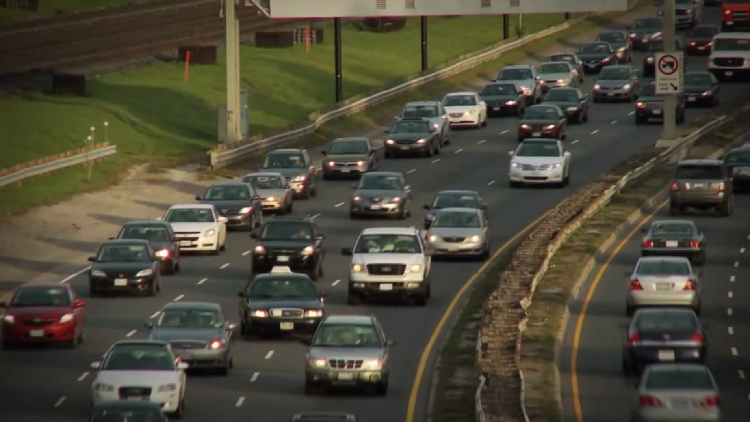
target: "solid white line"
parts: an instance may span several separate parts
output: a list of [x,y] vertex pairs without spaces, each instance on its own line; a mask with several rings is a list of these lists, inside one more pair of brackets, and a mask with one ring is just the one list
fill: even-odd
[[343,202],[341,202],[333,206],[335,207],[339,207],[344,205],[345,203]]
[[737,348],[733,347],[730,349],[733,356],[737,356],[738,354]]
[[733,275],[731,276],[730,277],[730,282],[735,282],[735,278],[736,279],[734,275]]
[[740,253],[744,253],[746,249],[744,247],[740,249]]
[[230,263],[226,263],[222,265],[222,267],[221,265],[219,269],[224,269],[228,267],[229,265],[230,267]]
[[503,135],[509,132],[509,130],[504,130],[504,131],[499,133],[499,135]]
[[732,309],[733,308],[728,308],[727,311],[727,315],[731,316],[733,312]]
[[180,295],[176,297],[173,301],[178,301],[182,299],[183,297],[184,299],[184,295]]
[[322,213],[317,213],[319,214],[315,214],[309,217],[312,219],[314,219],[322,215],[320,214]]
[[208,278],[204,278],[197,282],[198,285],[200,285],[206,282],[207,280],[208,282]]
[[592,133],[591,131],[591,135],[597,134],[599,131],[600,130],[594,130]]
[[254,374],[253,372],[252,378],[251,376],[250,382],[255,382],[257,380],[259,376],[259,372],[255,372]]
[[487,186],[492,185],[496,182],[494,181],[491,181],[487,184],[489,185]]
[[571,142],[571,144],[575,144],[579,142],[579,140],[575,140]]
[[414,169],[412,169],[406,172],[408,173],[405,174],[410,174],[415,172],[418,170]]
[[739,265],[739,261],[735,261],[734,266],[734,267],[738,267]]
[[615,121],[613,121],[612,120],[611,125],[613,125],[617,123],[616,119]]
[[87,271],[92,267],[88,266],[68,276],[61,280],[60,284],[68,283],[67,282],[81,274]]
[[634,114],[636,112],[632,111],[628,113],[629,116]]
[[159,316],[160,315],[160,311],[157,311],[148,318],[153,319]]
[[477,144],[481,144],[487,141],[485,140],[481,140],[477,142]]
[[733,293],[734,292],[730,291],[728,293],[728,298],[733,298]]
[[746,379],[746,378],[745,374],[743,370],[738,370],[738,374],[740,379]]
[[126,334],[125,337],[131,337],[138,331],[136,330],[132,330]]
[[265,359],[267,360],[271,358],[273,356],[274,352],[275,351],[271,350],[265,355]]
[[235,407],[241,407],[245,400],[245,397],[239,397],[235,405]]
[[335,286],[340,283],[341,280],[338,279],[334,281],[331,285],[331,286]]
[[733,335],[734,334],[733,327],[728,327],[728,333],[729,335]]
[[59,398],[55,404],[54,407],[60,407],[66,399],[66,398],[67,397],[63,396]]
[[455,151],[454,154],[457,154],[463,151],[463,149],[459,149]]
[[436,159],[432,161],[431,164],[433,164],[437,163],[441,161],[440,159]]
[[248,250],[248,251],[243,252],[242,255],[242,256],[246,256],[250,254],[252,252]]
[[83,381],[89,374],[89,372],[85,372],[76,380],[79,382]]

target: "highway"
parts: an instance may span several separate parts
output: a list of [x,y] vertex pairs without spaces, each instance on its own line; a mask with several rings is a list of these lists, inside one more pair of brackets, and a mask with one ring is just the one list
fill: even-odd
[[[482,263],[434,263],[432,301],[424,308],[395,305],[346,306],[345,297],[349,260],[340,255],[340,248],[351,246],[362,229],[371,226],[420,226],[423,218],[420,205],[427,204],[439,189],[477,189],[488,203],[493,224],[492,245],[494,250],[538,217],[603,172],[657,140],[661,125],[635,126],[632,115],[633,104],[598,104],[591,109],[589,123],[570,126],[567,143],[573,159],[571,187],[563,189],[508,189],[508,151],[516,149],[517,118],[493,118],[485,129],[454,131],[452,145],[436,157],[381,160],[381,170],[403,172],[414,192],[414,215],[406,221],[368,220],[349,221],[347,205],[352,194],[350,181],[320,182],[318,198],[296,202],[294,214],[314,216],[327,238],[326,275],[318,284],[327,295],[327,313],[376,314],[390,338],[395,341],[389,394],[383,398],[354,395],[306,398],[303,394],[304,345],[288,341],[235,341],[235,368],[228,377],[195,375],[188,379],[185,422],[238,421],[278,422],[288,420],[293,413],[304,411],[344,411],[356,414],[360,421],[411,420],[406,414],[410,399],[417,410],[413,420],[424,420],[430,387],[431,362],[420,362],[420,356],[431,338],[433,330],[464,282],[480,267]],[[17,422],[62,422],[83,420],[90,408],[92,375],[88,367],[114,342],[125,337],[146,338],[142,324],[168,301],[214,301],[222,305],[232,321],[237,322],[237,293],[245,284],[250,274],[248,256],[253,244],[246,233],[230,233],[226,251],[218,256],[186,256],[179,275],[163,278],[163,292],[155,298],[129,297],[88,299],[86,272],[66,279],[86,302],[86,342],[75,350],[36,348],[0,352],[2,415]],[[734,84],[732,89],[723,89],[723,103],[747,91],[749,84]],[[575,49],[579,42],[593,39],[593,32],[566,41],[570,46],[565,49],[560,46],[543,54]],[[158,198],[132,198],[153,203],[154,210],[165,210],[172,204],[160,203]],[[426,363],[426,376],[412,395],[416,374]],[[689,58],[688,69],[703,69],[705,58]],[[708,8],[709,22],[719,22],[719,11]],[[641,67],[643,53],[636,53],[633,66]],[[706,111],[688,110],[688,120]],[[589,77],[583,89],[589,93],[593,78]]]

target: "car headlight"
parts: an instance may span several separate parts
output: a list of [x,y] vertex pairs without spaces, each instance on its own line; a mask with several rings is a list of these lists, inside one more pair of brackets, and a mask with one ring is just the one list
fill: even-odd
[[251,311],[251,316],[257,318],[264,318],[269,316],[269,315],[267,310],[257,309]]
[[435,235],[430,235],[429,237],[429,241],[433,242],[437,241],[438,237]]
[[221,349],[224,345],[225,342],[224,341],[220,339],[217,339],[212,341],[208,344],[208,348],[212,350],[217,350]]
[[364,273],[365,271],[365,265],[363,264],[352,264],[351,267],[351,272],[356,273]]
[[572,106],[570,107],[568,107],[567,110],[573,112],[573,111],[577,111],[578,109],[578,107]]
[[522,86],[521,88],[524,93],[525,94],[529,94],[531,91],[532,87],[530,86]]
[[627,84],[622,87],[623,90],[627,90],[631,89],[631,85],[629,84]]
[[685,10],[685,14],[687,15],[691,15],[693,12],[692,10],[688,9],[689,10]]
[[417,144],[423,144],[427,141],[424,139],[419,139],[417,142]]
[[275,201],[276,199],[277,198],[271,196],[264,199],[267,201]]
[[259,245],[254,248],[254,253],[257,254],[263,254],[265,253],[265,249],[263,246]]
[[392,197],[394,198],[390,198],[389,202],[395,203],[399,203],[401,200],[401,198],[399,197]]
[[300,175],[293,178],[293,181],[298,182],[302,182],[306,180],[306,175]]
[[477,110],[476,110],[473,109],[468,111],[464,114],[468,115],[472,115],[477,114]]
[[323,316],[323,310],[308,310],[306,311],[305,312],[305,317],[308,318],[318,318]]
[[252,212],[252,207],[244,207],[238,212],[241,214],[247,214],[251,212]]
[[208,237],[212,236],[217,232],[213,229],[206,230],[203,234],[204,237]]
[[170,256],[170,252],[169,249],[163,249],[155,252],[156,257],[165,258]]
[[433,128],[437,130],[440,127],[439,124],[435,123],[434,125],[433,123]]
[[316,252],[315,251],[313,246],[306,246],[302,251],[301,253],[304,255],[312,255]]
[[359,161],[355,164],[359,167],[361,167],[365,165],[367,163],[364,161]]
[[706,91],[702,93],[703,96],[707,96],[712,94],[711,91]]
[[595,84],[593,87],[593,90],[599,90],[601,88],[599,84]]
[[13,324],[15,323],[15,317],[12,315],[4,315],[3,318],[4,323]]
[[60,318],[59,323],[65,323],[73,320],[75,315],[72,313],[67,313]]
[[153,270],[151,269],[146,269],[138,272],[135,277],[137,278],[141,277],[145,277],[153,275]]
[[514,162],[511,162],[511,167],[514,168],[519,168],[521,167],[518,163]]
[[392,145],[396,143],[392,140],[387,140],[384,142],[388,145]]
[[471,242],[477,242],[481,240],[482,236],[478,235],[473,235],[475,236],[471,236],[470,239]]
[[377,370],[381,369],[382,365],[382,361],[378,359],[368,359],[363,362],[362,367],[363,369],[368,370]]
[[522,124],[521,126],[520,124],[520,128],[525,129],[530,129],[530,126],[526,124]]
[[93,269],[90,274],[93,277],[106,277],[106,275],[103,271],[99,270]]
[[410,270],[411,272],[416,273],[421,272],[422,268],[423,267],[419,264],[413,264],[415,265],[411,265]]
[[309,361],[309,362],[311,366],[319,368],[323,368],[327,366],[327,360],[325,359],[313,359]]
[[362,198],[359,196],[355,196],[352,198],[353,202],[357,202],[361,201]]
[[170,384],[165,384],[158,387],[157,392],[167,392],[176,391],[177,387],[178,386],[174,383],[168,383]]
[[646,60],[647,63],[652,63],[654,62],[654,58],[652,57],[648,57]]
[[555,127],[555,125],[548,125],[544,127],[544,129],[549,130],[554,129]]
[[114,386],[109,384],[104,383],[100,383],[96,382],[98,383],[94,383],[94,390],[100,392],[109,392],[114,391]]
[[553,168],[560,168],[561,166],[561,164],[559,163],[554,163],[552,167]]

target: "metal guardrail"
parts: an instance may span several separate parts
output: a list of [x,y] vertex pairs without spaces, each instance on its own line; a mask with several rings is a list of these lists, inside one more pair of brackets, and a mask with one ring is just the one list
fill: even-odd
[[117,145],[111,145],[106,147],[92,150],[87,153],[83,153],[74,155],[60,159],[51,161],[35,166],[25,168],[18,171],[0,177],[0,187],[16,183],[28,178],[41,175],[69,167],[86,163],[87,161],[100,159],[117,153]]
[[514,49],[541,38],[560,32],[581,21],[583,17],[550,28],[515,41],[478,53],[445,68],[367,97],[322,115],[308,125],[291,131],[266,138],[232,148],[229,144],[220,146],[209,152],[212,168],[219,168],[238,163],[253,157],[259,153],[270,148],[285,146],[313,133],[324,124],[340,118],[354,114],[374,105],[384,102],[404,92],[427,83],[446,78],[462,72],[498,57],[508,51]]
[[[675,144],[647,162],[627,173],[588,206],[582,215],[563,229],[548,246],[546,257],[539,271],[534,275],[530,291],[521,302],[522,307],[526,310],[531,304],[531,300],[539,282],[546,273],[551,260],[561,245],[581,227],[589,219],[607,205],[618,192],[628,184],[633,182],[646,175],[659,165],[672,160],[682,158],[689,147],[705,134],[722,126],[730,120],[727,116],[721,116],[685,137],[679,138]],[[487,418],[482,405],[481,394],[487,382],[485,375],[479,375],[479,384],[475,393],[475,422],[485,422]],[[521,386],[521,401],[520,406],[523,413],[525,422],[530,422],[525,404],[525,381],[523,373],[518,364]],[[526,318],[523,318],[519,324],[519,332],[521,333],[525,330]],[[742,109],[750,109],[750,104]]]

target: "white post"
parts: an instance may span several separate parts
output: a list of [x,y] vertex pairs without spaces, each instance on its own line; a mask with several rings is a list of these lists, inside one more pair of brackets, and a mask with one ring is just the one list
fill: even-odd
[[[675,0],[667,0],[664,2],[663,21],[663,31],[664,53],[675,53],[676,34],[675,27]],[[676,139],[676,120],[677,96],[682,94],[665,94],[664,100],[663,115],[664,122],[661,139],[668,140]],[[682,68],[677,71],[681,72]],[[679,65],[682,66],[681,62]]]
[[241,136],[240,132],[239,87],[239,82],[240,78],[239,69],[239,25],[236,16],[236,0],[224,0],[225,6],[225,12],[226,58],[227,90],[226,94],[227,100],[226,114],[227,122],[227,129],[226,134],[228,143],[234,143],[239,141]]

